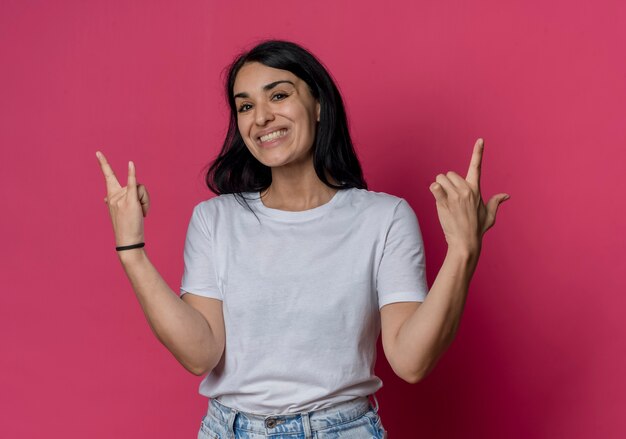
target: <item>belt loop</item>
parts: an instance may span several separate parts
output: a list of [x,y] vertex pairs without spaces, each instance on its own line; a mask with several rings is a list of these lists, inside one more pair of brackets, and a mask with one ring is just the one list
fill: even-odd
[[378,413],[379,405],[378,401],[375,394],[376,393],[372,394],[373,398],[375,402],[375,405],[374,410],[377,414]]
[[309,412],[303,412],[305,413],[301,413],[301,418],[303,426],[304,432],[304,439],[312,439],[312,434],[309,415]]
[[235,409],[231,409],[229,415],[228,422],[227,420],[228,428],[228,432],[229,436],[232,436],[232,439],[235,439],[235,432],[234,427],[235,419],[238,413],[239,412]]

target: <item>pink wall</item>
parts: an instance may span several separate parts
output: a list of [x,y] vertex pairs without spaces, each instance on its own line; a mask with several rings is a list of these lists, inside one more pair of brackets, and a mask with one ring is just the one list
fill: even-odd
[[102,178],[94,153],[100,148],[123,178],[127,160],[135,160],[139,181],[148,185],[154,203],[146,222],[147,253],[175,291],[182,275],[182,252],[187,223],[194,204],[213,195],[203,187],[201,169],[217,152],[225,131],[226,108],[221,95],[220,72],[237,51],[264,37],[287,38],[307,46],[323,60],[337,80],[346,100],[353,136],[371,189],[406,197],[419,217],[426,245],[429,283],[433,281],[444,256],[445,244],[429,185],[438,173],[454,170],[464,175],[476,137],[485,138],[482,187],[485,197],[506,191],[512,198],[501,206],[496,226],[487,233],[458,338],[426,381],[410,386],[394,376],[380,348],[377,370],[385,385],[378,393],[383,421],[392,438],[614,438],[626,436],[626,354],[622,314],[625,304],[624,171],[626,160],[626,9],[624,1],[499,1],[291,2],[121,1],[5,2],[0,3],[0,116],[2,233],[0,316],[0,437],[16,438],[195,437],[208,401],[196,393],[200,379],[186,372],[154,337],[116,257]]

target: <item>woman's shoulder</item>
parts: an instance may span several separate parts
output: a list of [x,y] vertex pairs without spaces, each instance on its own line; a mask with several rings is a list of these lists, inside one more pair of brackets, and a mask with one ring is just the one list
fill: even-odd
[[204,214],[208,214],[218,212],[224,213],[229,210],[240,208],[244,198],[249,202],[254,202],[255,198],[255,194],[251,192],[244,192],[240,194],[228,193],[216,195],[211,198],[201,201],[194,206],[194,210],[197,210]]
[[404,198],[395,195],[380,191],[374,191],[365,189],[353,188],[350,191],[350,195],[355,201],[363,203],[368,206],[371,206],[375,208],[383,208],[381,209],[389,208],[394,209]]
[[388,227],[396,220],[416,218],[415,212],[409,202],[403,197],[383,192],[358,189],[353,191],[353,200],[351,205],[357,208],[360,218],[365,218],[384,224]]
[[[375,213],[379,215],[383,215],[387,212],[395,210],[400,203],[404,200],[403,198],[386,192],[357,188],[350,188],[340,190],[345,191],[342,195],[343,200],[338,203],[347,205],[361,212]],[[196,204],[193,211],[197,211],[203,216],[207,216],[235,214],[245,207],[244,203],[254,206],[259,201],[258,193],[250,192],[244,192],[239,194],[230,193],[217,195],[211,198],[202,201]]]

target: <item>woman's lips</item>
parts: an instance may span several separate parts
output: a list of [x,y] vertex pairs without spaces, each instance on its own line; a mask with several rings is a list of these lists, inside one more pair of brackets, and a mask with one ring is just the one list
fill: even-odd
[[259,137],[258,142],[258,144],[263,147],[267,148],[268,147],[272,147],[276,146],[284,141],[288,136],[290,132],[288,129],[281,129],[283,130],[279,130],[284,132],[284,134],[266,141],[261,141]]

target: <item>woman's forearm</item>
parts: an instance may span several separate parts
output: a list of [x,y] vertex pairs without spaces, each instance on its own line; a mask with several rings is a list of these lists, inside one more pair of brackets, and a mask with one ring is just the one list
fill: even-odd
[[196,375],[200,375],[213,369],[223,354],[223,346],[219,346],[209,324],[203,315],[173,292],[150,261],[142,248],[119,252],[119,258],[130,281],[144,313],[153,332],[161,342],[185,368]]
[[451,343],[454,338],[458,328],[464,307],[470,281],[477,263],[480,249],[457,249],[449,248],[443,264],[425,300],[403,324],[399,329],[396,341],[396,348],[398,352],[402,352],[404,357],[402,362],[411,373],[411,382],[416,382],[425,377],[435,365],[439,358]]

